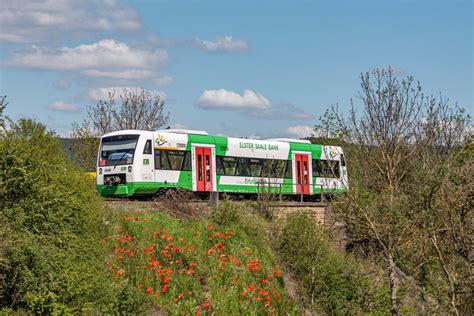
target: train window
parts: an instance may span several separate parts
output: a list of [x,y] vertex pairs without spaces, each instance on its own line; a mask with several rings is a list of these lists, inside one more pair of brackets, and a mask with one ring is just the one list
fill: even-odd
[[262,160],[258,159],[251,158],[250,160],[249,158],[249,166],[250,172],[252,177],[259,177],[261,176],[262,166]]
[[274,160],[274,177],[277,178],[283,178],[285,173],[286,161],[284,160]]
[[159,150],[155,150],[155,168],[161,170],[178,170],[191,171],[191,158],[190,151],[181,151]]
[[113,166],[127,164],[132,164],[136,146],[140,135],[118,135],[116,136],[111,136],[102,138],[100,154],[99,166]]
[[342,167],[345,167],[346,165],[344,157],[344,154],[340,154],[341,164]]
[[224,171],[224,174],[228,176],[234,176],[235,174],[237,162],[237,159],[234,157],[222,157],[222,163]]
[[170,162],[171,169],[169,170],[181,170],[181,168],[184,158],[184,152],[182,151],[168,151],[167,154],[168,158]]
[[191,171],[191,153],[190,151],[186,151],[185,153],[184,151],[184,157],[183,164],[181,170],[186,171]]
[[285,173],[285,169],[286,161],[284,160],[279,160],[269,159],[263,161],[263,164],[262,177],[277,178],[281,178],[283,177]]
[[291,179],[292,177],[292,165],[291,160],[287,160],[289,161],[286,161],[286,167],[285,169],[284,178]]
[[339,178],[340,176],[340,165],[339,161],[331,160],[313,160],[312,165],[313,163],[313,177],[332,178]]
[[168,158],[166,151],[162,150],[156,150],[155,153],[155,169],[162,170],[171,170],[171,166],[169,161]]
[[152,154],[152,145],[151,147],[152,142],[151,140],[147,140],[144,147],[143,154]]
[[246,176],[246,177],[250,176],[250,172],[247,158],[241,158],[238,158],[237,167],[236,176]]
[[216,159],[216,171],[217,175],[225,175],[223,165],[222,158],[221,156],[217,156]]

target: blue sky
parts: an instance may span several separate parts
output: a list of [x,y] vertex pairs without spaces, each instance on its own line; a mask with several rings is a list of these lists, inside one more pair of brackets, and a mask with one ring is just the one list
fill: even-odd
[[346,111],[359,89],[359,74],[375,68],[393,66],[399,76],[411,75],[421,83],[428,94],[442,93],[473,115],[473,5],[471,1],[251,1],[96,1],[50,0],[40,1],[22,0],[1,3],[0,20],[0,94],[7,95],[10,103],[6,113],[15,118],[32,117],[42,121],[62,135],[68,135],[72,122],[80,122],[86,116],[85,105],[96,103],[109,89],[125,87],[141,87],[166,96],[167,109],[171,112],[170,126],[206,130],[214,134],[268,137],[302,137],[308,134],[320,115],[332,104],[337,103],[342,111]]

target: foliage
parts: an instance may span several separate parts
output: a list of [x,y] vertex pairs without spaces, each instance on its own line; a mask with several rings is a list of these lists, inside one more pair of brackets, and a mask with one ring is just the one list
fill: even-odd
[[[350,144],[344,149],[349,162],[350,188],[348,195],[339,197],[333,206],[342,220],[347,223],[352,242],[351,248],[362,250],[365,255],[383,261],[391,291],[391,314],[397,314],[399,300],[397,293],[408,273],[419,282],[414,285],[422,300],[421,305],[440,312],[450,309],[457,314],[461,303],[457,301],[457,286],[465,281],[469,270],[467,262],[462,265],[462,273],[457,272],[459,268],[454,249],[460,248],[460,243],[466,243],[466,239],[454,238],[458,230],[469,232],[469,202],[462,204],[460,208],[452,201],[448,203],[450,191],[459,192],[459,198],[472,197],[472,180],[465,176],[457,185],[451,179],[460,167],[463,174],[469,173],[468,169],[454,162],[464,151],[470,119],[461,108],[450,106],[448,98],[425,96],[420,85],[411,77],[397,79],[391,68],[361,75],[361,91],[358,96],[361,101],[361,112],[357,112],[354,103],[347,119],[338,113],[339,124],[343,127],[344,139]],[[433,295],[437,297],[438,303],[434,303]],[[436,293],[429,292],[436,288]]]
[[7,96],[0,96],[0,130],[6,129],[5,128],[5,121],[8,121],[8,117],[4,114],[5,109],[7,106],[8,105]]
[[338,105],[336,105],[331,107],[331,109],[326,109],[323,115],[319,117],[319,123],[314,126],[314,133],[308,138],[313,144],[317,144],[337,146],[341,146],[345,144],[344,139],[344,132],[343,127],[338,119]]
[[[224,219],[223,213],[243,214],[241,210],[233,209],[230,203],[223,203],[219,210],[211,217],[218,223],[204,219],[191,218],[179,220],[161,212],[144,212],[140,211],[117,214],[112,221],[114,227],[113,233],[108,239],[110,254],[107,260],[110,278],[120,287],[134,288],[144,294],[148,303],[155,309],[162,309],[170,313],[200,314],[204,313],[229,314],[276,314],[296,312],[296,307],[285,296],[280,269],[275,266],[267,245],[266,251],[261,251],[263,242],[255,235],[249,235],[246,222],[230,222]],[[231,209],[226,213],[227,206]]]
[[277,250],[282,260],[295,278],[299,281],[301,296],[304,302],[314,310],[333,315],[359,314],[366,313],[387,313],[389,308],[387,302],[388,291],[380,281],[380,276],[367,266],[363,266],[349,256],[332,251],[324,237],[323,229],[315,224],[306,214],[291,214],[283,225],[277,243]]
[[100,136],[85,125],[80,126],[77,124],[73,124],[71,135],[71,139],[67,140],[70,147],[68,149],[72,154],[72,158],[78,165],[82,170],[91,172],[96,170],[97,158],[97,154],[100,142]]
[[0,135],[0,308],[9,307],[18,310],[26,310],[36,313],[70,313],[87,310],[101,304],[110,296],[104,274],[98,273],[102,268],[101,258],[104,252],[99,242],[102,232],[102,218],[101,206],[90,179],[81,174],[62,154],[58,139],[41,124],[27,118],[12,124],[11,129]]

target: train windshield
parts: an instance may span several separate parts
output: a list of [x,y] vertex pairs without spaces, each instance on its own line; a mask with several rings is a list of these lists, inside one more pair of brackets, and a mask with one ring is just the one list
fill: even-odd
[[136,146],[140,135],[118,135],[116,136],[111,136],[102,138],[100,154],[99,166],[111,166],[127,164],[132,164]]

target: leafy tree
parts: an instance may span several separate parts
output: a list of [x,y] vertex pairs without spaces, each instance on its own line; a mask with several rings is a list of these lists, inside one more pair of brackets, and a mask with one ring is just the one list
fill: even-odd
[[104,253],[99,241],[103,237],[102,210],[98,197],[89,178],[85,176],[63,155],[58,138],[43,125],[30,119],[23,119],[17,122],[13,122],[10,129],[0,134],[0,309],[8,307],[17,310],[26,310],[36,314],[67,313],[79,313],[91,308],[97,308],[108,301],[112,294],[102,269]]
[[[465,133],[469,120],[463,110],[449,105],[447,99],[423,95],[420,84],[409,76],[401,80],[395,77],[393,69],[376,69],[372,74],[361,74],[361,90],[357,98],[361,101],[361,113],[357,113],[354,101],[347,120],[340,113],[334,113],[343,129],[343,136],[350,145],[347,152],[350,163],[350,192],[334,204],[339,216],[347,223],[355,245],[359,245],[364,252],[383,260],[390,286],[391,314],[396,315],[399,310],[399,298],[397,294],[400,287],[400,275],[404,275],[400,268],[411,254],[419,252],[422,244],[426,241],[435,248],[434,235],[429,233],[428,225],[435,231],[442,227],[434,223],[434,219],[441,214],[435,210],[433,203],[428,202],[429,207],[421,207],[420,203],[427,194],[432,194],[431,200],[436,199],[439,185],[452,169],[452,161],[460,151],[466,139]],[[441,182],[435,181],[431,183],[419,171],[429,169],[440,176]],[[434,257],[443,265],[442,255]],[[456,303],[452,303],[453,312],[457,313]],[[426,191],[424,195],[418,190],[422,188]]]

